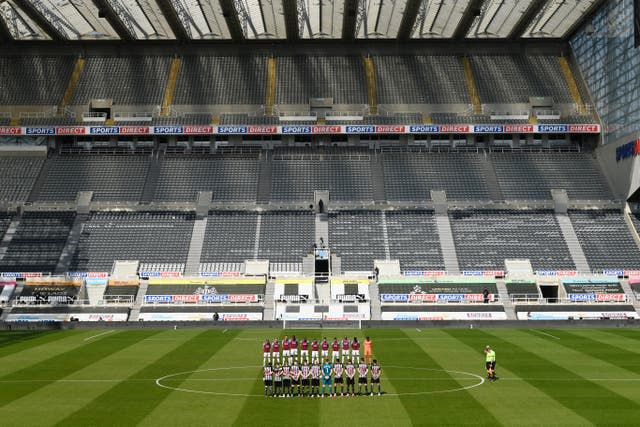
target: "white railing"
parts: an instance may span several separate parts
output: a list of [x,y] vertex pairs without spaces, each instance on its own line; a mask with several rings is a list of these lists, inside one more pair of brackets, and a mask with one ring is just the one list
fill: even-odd
[[153,112],[115,112],[113,116],[116,121],[151,121],[153,117]]
[[82,121],[85,122],[105,122],[107,117],[107,114],[103,112],[83,112],[82,115]]

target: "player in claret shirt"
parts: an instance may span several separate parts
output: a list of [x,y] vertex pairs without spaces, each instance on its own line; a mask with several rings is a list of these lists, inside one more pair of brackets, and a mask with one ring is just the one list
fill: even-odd
[[303,394],[308,395],[306,394],[310,394],[310,380],[311,370],[307,360],[304,360],[303,364],[301,368],[301,376],[302,378],[301,383],[301,387],[303,390]]
[[290,342],[288,336],[285,336],[282,342],[282,350],[283,348],[282,355],[283,363],[291,364],[290,355]]
[[318,359],[314,359],[313,363],[311,366],[311,375],[312,379],[311,382],[311,397],[315,397],[316,393],[319,397],[320,385],[321,367],[320,367]]
[[298,359],[298,342],[295,335],[292,337],[290,341],[290,364],[294,363],[292,362]]
[[269,394],[273,395],[273,369],[271,365],[271,362],[264,367],[264,375],[263,375],[265,391],[265,396],[269,396]]
[[344,396],[344,381],[343,377],[344,369],[343,365],[339,357],[335,357],[335,362],[333,366],[334,378],[334,396],[336,396],[338,391],[338,386],[340,386],[340,390],[341,396]]
[[351,396],[355,396],[355,380],[356,368],[352,361],[348,359],[345,369],[346,374],[347,378],[347,387],[346,391],[347,395],[351,392]]
[[325,337],[322,342],[321,344],[322,354],[322,358],[324,359],[328,358],[329,352],[329,343]]
[[280,362],[280,344],[277,338],[275,338],[271,346],[271,359],[273,363],[275,363],[279,364]]
[[368,386],[368,365],[365,363],[364,358],[361,358],[360,363],[358,366],[359,386],[359,393],[361,396],[363,387],[364,385],[364,394],[368,394],[367,390]]
[[335,336],[331,344],[332,352],[331,356],[331,360],[335,360],[335,359],[340,357],[340,344],[337,338]]
[[356,336],[351,343],[351,357],[354,363],[358,363],[358,361],[360,358],[360,344]]
[[265,366],[271,362],[270,358],[271,354],[271,345],[269,340],[268,339],[263,342],[263,366]]
[[316,361],[319,357],[319,344],[317,340],[315,338],[311,344],[312,352],[312,361]]
[[342,363],[346,363],[350,358],[350,343],[349,339],[345,336],[342,341]]
[[291,367],[292,389],[292,392],[295,396],[296,393],[299,398],[301,395],[301,389],[300,385],[301,373],[300,367],[297,362],[298,361],[294,361],[293,365]]
[[376,359],[374,359],[372,364],[371,367],[371,396],[373,396],[374,392],[374,388],[375,384],[377,384],[378,392],[379,397],[381,394],[381,386],[380,382],[381,368]]
[[301,341],[300,346],[301,349],[300,354],[300,362],[304,361],[309,362],[309,352],[308,347],[309,349],[309,343],[306,337]]

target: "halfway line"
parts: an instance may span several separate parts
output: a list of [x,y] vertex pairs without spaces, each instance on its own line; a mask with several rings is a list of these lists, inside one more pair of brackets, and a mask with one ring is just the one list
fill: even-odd
[[548,333],[534,329],[530,328],[529,330],[541,334],[548,336],[555,339],[559,340],[562,339],[558,337]]
[[109,330],[102,333],[89,337],[85,338],[84,341],[87,341],[100,336],[114,332],[116,331],[114,330]]

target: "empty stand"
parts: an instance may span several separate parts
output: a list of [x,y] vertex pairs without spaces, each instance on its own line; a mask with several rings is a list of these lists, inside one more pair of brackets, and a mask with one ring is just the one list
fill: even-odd
[[329,213],[329,240],[331,249],[333,253],[341,256],[342,271],[372,271],[374,259],[386,259],[380,212],[372,211],[340,211]]
[[161,103],[169,69],[171,58],[170,56],[96,56],[87,58],[71,104],[76,105],[88,104],[91,99],[112,99],[114,104],[127,105],[155,105]]
[[272,158],[272,199],[293,201],[300,200],[313,200],[314,190],[329,190],[331,200],[373,200],[373,195],[370,162],[370,155],[368,150],[347,149],[334,150],[286,149],[275,151]]
[[438,234],[433,211],[391,211],[386,213],[386,220],[391,259],[400,259],[401,270],[444,270],[444,262],[440,247]]
[[367,92],[365,78],[363,58],[358,56],[285,56],[278,57],[276,93],[276,104],[308,104],[311,98],[333,98],[334,104],[367,104]]
[[166,201],[195,201],[199,191],[212,191],[214,201],[255,201],[257,195],[260,160],[257,154],[246,154],[225,154],[197,156],[189,155],[165,155],[162,162],[155,196],[155,200]]
[[197,104],[201,105],[216,104],[245,104],[260,105],[264,103],[265,84],[267,63],[267,58],[259,56],[225,56],[221,57],[205,56],[185,56],[178,77],[173,104]]
[[0,181],[3,185],[0,185],[0,200],[11,201],[26,201],[45,161],[45,157],[8,157],[0,156]]
[[266,259],[273,263],[299,263],[304,256],[310,253],[314,238],[315,215],[311,212],[306,211],[269,211],[262,214],[259,239],[258,259]]
[[596,270],[605,269],[635,269],[640,268],[640,249],[631,235],[627,225],[621,213],[615,210],[595,210],[581,211],[571,210],[569,215],[579,241],[591,268]]
[[462,152],[449,153],[403,152],[389,152],[383,154],[383,162],[385,181],[385,189],[388,200],[405,200],[414,201],[430,199],[430,190],[445,190],[448,199],[454,200],[477,199],[490,199],[490,191],[483,175],[482,162],[487,161],[484,155],[475,152],[471,153]]
[[588,152],[492,152],[491,157],[499,183],[506,199],[551,199],[550,189],[565,189],[570,199],[585,200],[611,200],[613,196],[593,154]]
[[463,66],[456,56],[379,56],[375,58],[377,95],[378,104],[470,104],[471,102],[464,78]]
[[75,214],[71,212],[26,212],[22,216],[18,227],[4,255],[0,261],[0,271],[19,271],[54,272],[67,241],[68,236],[74,221]]
[[187,256],[195,215],[191,213],[177,212],[95,212],[85,224],[71,264],[71,269],[75,271],[111,271],[114,260],[138,260],[145,263],[161,263],[182,264],[186,263]]
[[74,58],[70,56],[32,56],[23,55],[6,57],[0,62],[0,105],[56,105],[61,101],[74,66]]
[[93,200],[102,201],[136,201],[140,199],[144,186],[149,165],[150,157],[146,155],[111,155],[83,154],[69,155],[53,155],[47,161],[46,175],[41,188],[36,188],[30,198],[34,201],[74,201],[79,191],[93,191]]
[[515,210],[475,210],[471,209],[450,212],[451,226],[461,270],[481,270],[504,269],[504,260],[508,258],[530,259],[533,269],[576,269],[554,214],[550,211],[538,210],[519,211]]
[[253,259],[256,235],[257,214],[249,212],[229,211],[218,211],[214,212],[210,212],[208,218],[201,258],[201,263],[241,263],[248,259]]

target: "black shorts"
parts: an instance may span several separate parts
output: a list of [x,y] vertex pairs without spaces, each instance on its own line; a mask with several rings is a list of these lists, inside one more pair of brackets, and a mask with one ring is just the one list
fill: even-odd
[[351,378],[347,377],[347,385],[354,385],[355,383],[355,378]]
[[365,384],[366,386],[367,382],[367,378],[366,378],[362,377],[364,378],[359,378],[359,384]]
[[371,381],[372,384],[379,384],[380,382],[380,378],[372,378]]
[[304,379],[304,377],[301,381],[301,385],[304,386],[309,386],[310,384],[310,379],[308,378]]
[[293,385],[298,386],[300,384],[300,380],[298,379],[293,379],[292,382]]
[[282,386],[282,381],[275,381],[274,385],[276,389],[277,388],[281,388]]
[[491,369],[495,369],[496,362],[494,361],[492,362],[486,362],[486,368],[487,370]]
[[343,384],[344,382],[342,377],[335,377],[334,379],[334,383],[337,384]]
[[269,387],[273,385],[273,380],[264,380],[264,384],[265,386],[269,386]]
[[283,379],[283,386],[287,387],[291,386],[291,379]]
[[320,379],[318,378],[313,378],[311,381],[311,385],[314,386],[319,386],[320,384]]

